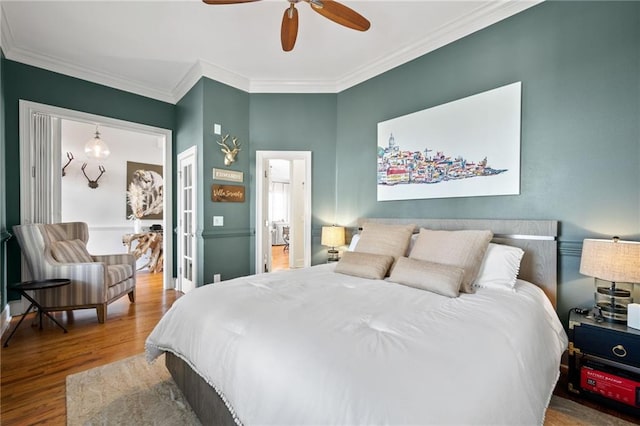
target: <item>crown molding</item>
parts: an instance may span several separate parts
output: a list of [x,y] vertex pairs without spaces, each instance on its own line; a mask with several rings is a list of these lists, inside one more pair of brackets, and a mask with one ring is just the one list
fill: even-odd
[[162,101],[170,103],[175,103],[174,99],[171,93],[166,91],[141,84],[137,82],[107,73],[84,67],[79,66],[47,55],[38,54],[22,49],[11,46],[7,46],[5,53],[6,58],[11,60],[58,73],[132,93]]
[[46,55],[40,54],[16,47],[5,13],[0,10],[0,44],[7,59],[129,92],[166,102],[176,104],[203,76],[249,93],[338,93],[354,86],[457,40],[538,4],[545,0],[503,0],[489,3],[480,7],[470,14],[443,25],[435,31],[433,36],[428,39],[404,46],[391,55],[385,55],[335,80],[289,80],[251,79],[227,69],[198,59],[174,88],[169,90],[148,86],[119,76],[80,66]]
[[540,3],[545,0],[511,0],[509,1],[493,2],[480,7],[473,12],[463,17],[451,21],[439,27],[428,39],[404,46],[391,55],[386,55],[355,70],[336,81],[337,92],[343,91],[392,69],[424,55],[437,49],[525,10]]

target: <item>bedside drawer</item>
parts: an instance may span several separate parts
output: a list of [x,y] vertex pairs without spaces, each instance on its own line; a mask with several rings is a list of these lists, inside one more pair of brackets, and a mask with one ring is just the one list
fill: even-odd
[[638,336],[583,324],[574,328],[574,347],[579,349],[583,353],[589,354],[614,361],[638,367],[640,367],[640,337]]

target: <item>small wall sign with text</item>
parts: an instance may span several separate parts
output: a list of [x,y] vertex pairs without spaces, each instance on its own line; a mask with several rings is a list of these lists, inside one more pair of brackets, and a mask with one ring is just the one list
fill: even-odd
[[212,187],[211,197],[213,202],[245,202],[245,187],[242,185],[221,185],[214,184]]
[[213,180],[219,180],[228,181],[242,183],[243,181],[243,172],[238,171],[228,170],[213,168]]

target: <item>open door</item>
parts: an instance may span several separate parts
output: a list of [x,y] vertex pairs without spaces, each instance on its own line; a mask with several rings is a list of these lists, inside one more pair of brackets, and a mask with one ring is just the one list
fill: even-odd
[[177,290],[187,293],[195,288],[195,276],[197,256],[197,244],[195,236],[197,221],[196,191],[197,187],[196,172],[196,147],[194,146],[178,155],[178,208],[177,247],[178,263]]
[[268,214],[269,210],[269,200],[268,193],[271,183],[271,174],[269,164],[269,159],[263,159],[262,163],[263,167],[263,172],[262,176],[263,188],[266,188],[267,196],[262,197],[260,208],[264,215],[264,219],[262,221],[261,231],[262,235],[262,258],[261,263],[262,267],[258,273],[262,273],[271,272],[272,268],[271,246],[272,238],[272,228]]
[[[285,160],[290,162],[292,174],[291,182],[292,186],[291,191],[292,198],[289,218],[290,224],[289,246],[290,260],[290,268],[311,267],[311,151],[256,151],[256,175],[260,177],[256,182],[256,246],[255,269],[256,273],[263,273],[272,271],[271,258],[271,250],[273,226],[269,217],[269,190],[272,178],[270,174],[269,160]],[[296,175],[295,179],[293,176],[294,168]]]
[[290,268],[301,268],[305,266],[305,235],[304,230],[306,229],[305,222],[306,221],[305,212],[305,161],[300,159],[294,159],[291,163],[291,185],[290,222],[291,226],[290,245]]

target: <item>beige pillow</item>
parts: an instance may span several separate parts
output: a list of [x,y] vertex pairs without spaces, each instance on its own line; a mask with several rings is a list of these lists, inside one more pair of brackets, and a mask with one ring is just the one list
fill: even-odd
[[58,262],[65,263],[81,263],[94,262],[93,258],[89,254],[83,241],[77,239],[75,240],[70,240],[56,241],[51,244],[51,251],[53,256]]
[[464,269],[464,275],[460,292],[474,293],[475,289],[472,286],[484,257],[485,252],[493,235],[492,231],[482,230],[440,231],[429,230],[422,228],[413,248],[410,253],[409,258],[422,260],[454,266]]
[[392,256],[368,253],[350,252],[344,252],[341,259],[336,265],[335,272],[364,278],[375,279],[383,279],[387,273],[394,260]]
[[464,273],[463,269],[458,267],[420,260],[403,257],[398,259],[390,276],[390,280],[397,283],[432,292],[449,297],[458,297]]
[[359,240],[355,248],[355,252],[379,254],[382,255],[389,255],[394,258],[394,262],[399,258],[405,256],[408,248],[415,225],[390,225],[374,223],[365,223],[361,232]]

